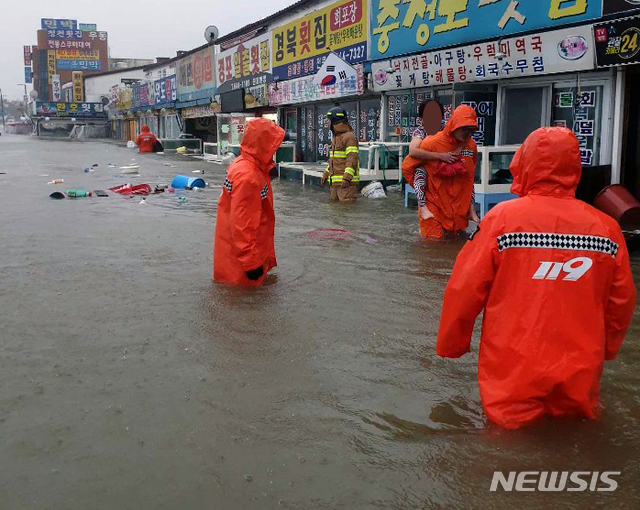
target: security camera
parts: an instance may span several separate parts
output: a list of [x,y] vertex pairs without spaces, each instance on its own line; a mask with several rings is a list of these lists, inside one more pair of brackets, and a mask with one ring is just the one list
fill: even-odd
[[506,59],[506,54],[500,51],[495,54],[495,58],[500,61],[502,61],[505,57]]

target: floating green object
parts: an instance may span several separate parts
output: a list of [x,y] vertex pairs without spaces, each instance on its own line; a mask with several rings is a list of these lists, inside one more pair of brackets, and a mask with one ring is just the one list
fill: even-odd
[[91,196],[91,193],[83,190],[67,190],[66,193],[68,197],[73,198],[79,198],[84,197]]

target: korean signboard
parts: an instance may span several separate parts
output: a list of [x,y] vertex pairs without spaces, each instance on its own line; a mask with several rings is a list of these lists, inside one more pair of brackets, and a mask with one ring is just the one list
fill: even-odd
[[36,102],[36,114],[42,116],[73,117],[83,118],[90,117],[106,117],[102,103],[85,103],[81,102],[75,103],[53,102]]
[[176,83],[177,85],[176,75],[174,75],[154,81],[155,99],[155,104],[158,105],[175,102],[177,98],[177,92]]
[[141,84],[136,84],[131,87],[132,93],[132,107],[141,107],[150,105],[149,86],[145,83]]
[[56,74],[56,58],[55,51],[53,51],[49,50],[48,52],[47,50],[47,61],[48,79],[48,83],[51,84],[51,80],[53,75]]
[[599,123],[597,119],[601,105],[601,87],[595,86],[583,86],[579,92],[571,88],[554,88],[552,118],[551,126],[566,127],[573,130],[579,142],[582,166],[590,166],[597,164],[599,145],[595,142],[599,137]]
[[210,117],[214,116],[216,112],[211,108],[211,105],[201,105],[199,106],[189,107],[181,110],[181,114],[182,118],[193,118]]
[[[367,25],[368,21],[367,0],[342,0],[329,6],[315,11],[293,22],[273,30],[272,41],[272,63],[274,79],[283,80],[316,73],[323,63],[324,59],[330,50],[334,52],[349,63],[361,63],[367,59]],[[394,2],[400,5],[400,0]]]
[[77,30],[77,20],[63,19],[46,19],[42,18],[41,21],[41,29],[47,29],[58,30],[56,29],[65,30]]
[[60,75],[57,74],[52,76],[52,83],[51,81],[52,88],[52,98],[54,102],[57,102],[61,100],[61,86]]
[[80,30],[55,30],[51,29],[47,31],[47,40],[82,40],[89,39],[94,40],[107,41],[108,37],[107,32],[101,31],[94,31],[84,32]]
[[181,101],[189,101],[202,98],[211,97],[215,92],[214,54],[212,46],[179,60],[177,64],[178,96]]
[[56,59],[56,65],[58,70],[75,70],[98,71],[102,70],[102,63],[100,60],[88,59]]
[[56,50],[56,58],[62,60],[70,60],[74,59],[85,60],[100,60],[100,55],[99,50],[90,50],[78,49],[72,48],[74,49],[60,49]]
[[82,31],[97,31],[97,24],[88,24],[80,23],[79,25],[79,29]]
[[132,106],[132,91],[130,87],[125,87],[118,90],[118,102],[117,100],[119,110],[129,110]]
[[65,40],[47,40],[47,48],[50,50],[67,49],[71,49],[90,50],[92,46],[91,41]]
[[31,61],[32,63],[31,56],[31,50],[30,46],[24,46],[24,65],[27,66],[31,66]]
[[244,88],[263,85],[271,82],[271,31],[222,52],[217,56],[216,68],[218,83],[218,92],[223,93]]
[[83,79],[83,73],[80,71],[73,71],[72,75],[73,97],[74,101],[79,102],[84,99],[84,93],[83,86],[84,88]]
[[266,106],[269,104],[268,101],[269,98],[267,84],[249,87],[245,89],[245,108],[248,109],[256,108]]
[[475,41],[494,38],[595,19],[602,15],[602,0],[537,0],[533,1],[491,0],[372,0],[371,27],[371,56],[372,60]]
[[33,82],[33,77],[32,68],[29,66],[24,68],[25,72],[25,83],[30,84]]
[[625,18],[594,26],[594,31],[597,61],[598,67],[607,67],[617,65],[624,65],[640,62],[640,16]]
[[355,65],[357,75],[341,81],[334,85],[322,86],[314,83],[314,76],[308,76],[269,85],[269,104],[273,106],[334,99],[348,96],[359,95],[363,93],[363,65]]
[[640,0],[603,0],[603,14],[606,15],[640,9]]
[[[502,40],[498,42],[481,43],[384,61],[373,62],[372,67],[374,90],[383,91],[431,86],[454,83],[471,82],[585,70],[594,69],[594,48],[591,25]],[[505,56],[501,59],[495,58],[499,51]]]

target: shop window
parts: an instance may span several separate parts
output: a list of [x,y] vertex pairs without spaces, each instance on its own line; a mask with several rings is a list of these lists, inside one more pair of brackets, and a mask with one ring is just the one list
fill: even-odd
[[287,134],[289,135],[290,141],[297,141],[297,116],[295,108],[294,110],[285,110],[284,128]]
[[505,89],[503,113],[501,131],[501,138],[503,145],[522,144],[529,134],[545,124],[546,99],[547,95],[547,87],[533,87],[529,88],[509,88]]
[[579,140],[581,159],[583,166],[597,166],[600,156],[600,139],[603,85],[581,87],[578,91],[575,87],[553,87],[552,117],[551,122],[552,126],[566,127],[573,130]]
[[433,96],[429,91],[423,91],[419,92],[410,92],[403,94],[396,94],[387,96],[387,117],[384,121],[387,127],[387,141],[394,142],[410,142],[414,132],[417,127],[421,126],[421,120],[418,116],[418,108],[421,102]]
[[358,136],[360,142],[370,142],[379,140],[380,126],[380,100],[376,98],[366,100],[360,101],[360,113],[358,131],[357,130]]
[[511,184],[513,181],[513,177],[509,169],[512,160],[515,154],[514,152],[491,152],[489,155],[490,169],[489,184]]

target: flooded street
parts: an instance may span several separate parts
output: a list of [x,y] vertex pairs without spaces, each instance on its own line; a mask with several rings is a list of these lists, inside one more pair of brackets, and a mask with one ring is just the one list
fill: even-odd
[[[482,412],[476,378],[478,326],[470,355],[455,361],[436,357],[435,344],[443,292],[462,239],[436,243],[420,242],[415,210],[403,208],[400,193],[346,207],[328,204],[326,190],[286,181],[273,181],[278,265],[265,286],[257,290],[231,288],[212,283],[212,250],[217,201],[224,178],[222,167],[175,156],[147,155],[110,143],[57,141],[5,135],[0,138],[1,247],[0,252],[0,508],[5,509],[387,509],[638,509],[640,505],[640,314],[638,309],[618,359],[606,364],[602,385],[603,419],[598,422],[549,422],[513,433],[488,424]],[[489,492],[493,471],[621,471],[616,492]],[[55,201],[48,197],[53,191],[106,189],[127,182],[170,183],[175,174],[188,175],[205,168],[205,180],[218,188],[148,196],[146,201],[118,196]],[[323,228],[348,229],[351,238],[325,241],[307,234]],[[107,165],[129,165],[133,157],[140,166],[140,177],[125,176]],[[636,283],[640,282],[640,256],[631,255]],[[54,178],[64,178],[64,185],[47,185]],[[82,171],[97,162],[94,173]]]

